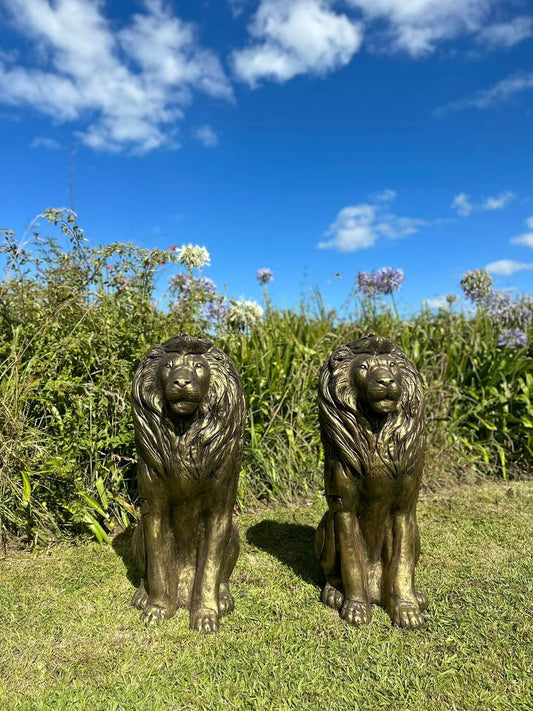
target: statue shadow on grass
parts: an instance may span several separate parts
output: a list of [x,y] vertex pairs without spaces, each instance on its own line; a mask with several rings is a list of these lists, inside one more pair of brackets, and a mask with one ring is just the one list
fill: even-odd
[[323,575],[321,567],[314,550],[314,539],[315,529],[308,525],[274,521],[276,520],[264,520],[249,528],[246,535],[248,543],[267,552],[275,557],[282,563],[292,569],[301,579],[318,587],[323,586]]
[[141,581],[141,577],[133,554],[131,542],[134,527],[130,527],[115,536],[112,541],[112,546],[117,556],[121,558],[126,570],[126,574],[128,579],[135,588],[139,586]]

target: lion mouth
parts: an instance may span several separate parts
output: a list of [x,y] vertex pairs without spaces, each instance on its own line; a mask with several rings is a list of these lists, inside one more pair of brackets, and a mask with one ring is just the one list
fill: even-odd
[[187,402],[188,403],[198,403],[201,398],[200,394],[193,391],[187,390],[180,388],[167,388],[166,393],[166,397],[168,401],[174,404],[179,403]]

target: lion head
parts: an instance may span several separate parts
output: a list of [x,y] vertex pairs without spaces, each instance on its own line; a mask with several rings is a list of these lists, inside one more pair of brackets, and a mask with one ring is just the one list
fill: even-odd
[[326,451],[336,457],[356,475],[367,475],[371,469],[371,461],[376,453],[394,477],[410,469],[422,455],[425,443],[425,403],[421,379],[416,369],[401,350],[386,339],[371,334],[354,342],[338,347],[322,367],[319,380],[319,415],[322,437]]
[[140,456],[161,475],[169,474],[179,468],[182,473],[196,478],[206,476],[220,465],[242,440],[241,434],[244,427],[245,409],[242,382],[231,359],[215,346],[211,341],[182,334],[150,349],[137,368],[132,384],[132,406],[137,448]]

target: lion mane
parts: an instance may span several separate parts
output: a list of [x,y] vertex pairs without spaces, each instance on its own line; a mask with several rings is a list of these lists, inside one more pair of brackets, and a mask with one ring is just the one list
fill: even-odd
[[[319,382],[319,418],[326,459],[333,457],[338,460],[346,471],[357,477],[365,477],[372,473],[372,460],[379,457],[392,478],[408,473],[417,466],[425,447],[425,401],[421,379],[415,368],[402,351],[387,339],[370,334],[360,339],[335,349],[320,371]],[[401,379],[401,394],[395,411],[383,417],[378,417],[365,407],[353,375],[352,367],[355,359],[362,355],[377,356],[386,354],[395,360]]]
[[[179,471],[181,475],[193,479],[206,478],[215,472],[239,444],[245,416],[245,407],[241,379],[229,357],[209,340],[181,334],[149,350],[138,367],[133,380],[132,391],[132,406],[137,450],[147,464],[163,477]],[[171,416],[166,405],[164,392],[160,382],[161,360],[170,353],[189,355],[202,355],[207,362],[210,372],[209,385],[193,416],[192,421]]]

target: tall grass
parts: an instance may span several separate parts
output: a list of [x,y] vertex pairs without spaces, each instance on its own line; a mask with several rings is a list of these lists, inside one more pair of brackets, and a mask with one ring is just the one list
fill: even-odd
[[129,397],[132,373],[146,349],[184,329],[208,332],[235,361],[243,377],[248,406],[247,442],[237,502],[243,508],[261,501],[289,501],[321,486],[321,453],[316,408],[317,371],[334,347],[371,331],[391,338],[412,358],[426,380],[429,394],[430,451],[427,482],[432,483],[443,477],[461,478],[467,470],[497,477],[514,477],[530,473],[533,456],[533,333],[529,333],[529,348],[514,349],[497,347],[498,330],[481,311],[475,318],[446,309],[435,313],[425,310],[408,320],[401,320],[394,310],[375,304],[354,308],[354,318],[342,318],[324,306],[318,293],[311,302],[283,312],[268,306],[264,319],[256,327],[229,328],[206,321],[199,292],[193,302],[162,311],[153,304],[155,276],[162,265],[179,261],[174,251],[144,250],[121,242],[104,247],[90,247],[70,212],[50,210],[44,216],[60,235],[50,239],[34,233],[31,245],[19,245],[12,232],[4,231],[5,274],[0,286],[0,523],[2,538],[13,537],[38,545],[59,537],[87,533],[105,541],[116,526],[126,526],[135,516],[135,455]]

